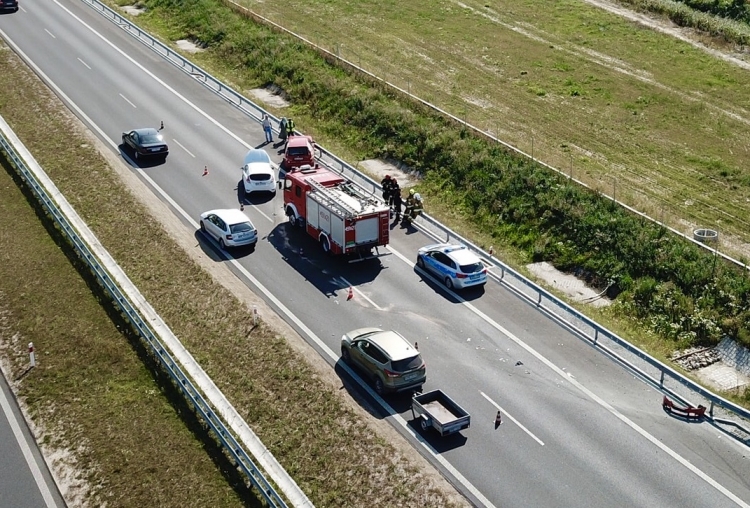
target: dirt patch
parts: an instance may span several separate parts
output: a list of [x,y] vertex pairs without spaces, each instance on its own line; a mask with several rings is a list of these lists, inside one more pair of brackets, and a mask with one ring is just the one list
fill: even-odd
[[133,16],[137,16],[145,12],[145,8],[139,6],[133,5],[130,5],[126,6],[121,6],[120,9],[127,14]]
[[611,301],[605,297],[603,292],[594,289],[586,285],[584,281],[571,274],[567,274],[558,270],[553,266],[546,262],[543,262],[526,265],[530,272],[549,286],[557,290],[562,292],[576,302],[581,303],[589,304],[596,307],[604,307],[610,305]]
[[385,161],[377,160],[364,160],[359,163],[359,167],[378,181],[382,180],[387,175],[396,178],[401,189],[407,189],[418,184],[419,178],[417,174],[404,165],[394,161]]
[[204,48],[203,48],[191,41],[187,40],[178,40],[174,42],[178,49],[179,49],[192,54],[204,51]]
[[277,91],[264,88],[252,89],[247,91],[248,94],[271,107],[281,109],[289,107],[290,103],[284,99],[282,95]]

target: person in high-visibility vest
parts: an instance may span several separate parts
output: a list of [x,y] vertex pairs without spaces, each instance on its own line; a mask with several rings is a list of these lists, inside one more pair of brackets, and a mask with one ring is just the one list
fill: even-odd
[[288,143],[288,138],[294,135],[295,126],[294,121],[292,118],[288,118],[287,120],[286,133],[287,137],[287,141]]

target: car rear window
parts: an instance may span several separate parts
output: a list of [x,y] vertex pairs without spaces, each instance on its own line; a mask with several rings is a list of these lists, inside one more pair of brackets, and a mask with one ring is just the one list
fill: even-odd
[[482,271],[484,268],[482,264],[483,263],[471,263],[473,264],[460,265],[460,268],[463,273],[474,273]]
[[267,181],[271,179],[271,175],[266,173],[253,173],[255,174],[251,174],[249,178],[254,181]]
[[307,147],[303,146],[304,147],[289,147],[287,153],[288,155],[293,156],[301,156],[299,155],[305,156],[309,155],[309,151]]
[[162,141],[162,136],[160,135],[155,134],[151,135],[147,134],[142,136],[142,142],[146,144],[150,144],[161,143]]
[[399,372],[404,372],[415,369],[419,368],[422,364],[422,360],[420,355],[416,355],[416,356],[400,360],[392,361],[391,366],[394,371]]
[[251,225],[250,223],[238,223],[240,224],[235,224],[230,226],[230,229],[231,233],[239,233],[249,231],[253,231],[254,229]]

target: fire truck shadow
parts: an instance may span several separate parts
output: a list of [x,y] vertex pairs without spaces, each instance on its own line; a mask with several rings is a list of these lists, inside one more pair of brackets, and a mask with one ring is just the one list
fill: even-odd
[[379,259],[368,259],[354,263],[348,263],[348,258],[340,256],[332,256],[324,252],[319,244],[315,240],[300,229],[294,229],[289,223],[282,223],[276,225],[272,231],[264,239],[279,252],[286,263],[293,268],[325,295],[330,298],[346,298],[348,287],[372,282],[384,267]]

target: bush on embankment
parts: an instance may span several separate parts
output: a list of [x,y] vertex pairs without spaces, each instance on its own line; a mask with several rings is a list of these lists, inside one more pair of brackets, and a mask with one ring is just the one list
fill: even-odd
[[600,195],[571,183],[564,177],[505,150],[502,146],[470,133],[454,123],[355,74],[342,71],[294,39],[254,23],[232,12],[217,0],[148,0],[147,22],[169,27],[172,39],[191,38],[205,44],[209,51],[200,57],[202,62],[241,83],[241,87],[277,85],[291,102],[294,117],[316,123],[316,130],[365,157],[396,158],[424,175],[419,190],[431,198],[458,207],[466,217],[493,237],[526,253],[529,260],[550,262],[562,270],[582,270],[601,286],[612,284],[611,292],[618,295],[618,310],[648,326],[652,331],[682,347],[714,344],[726,334],[750,346],[750,283],[746,271],[715,258],[710,253],[648,221],[635,216]]

